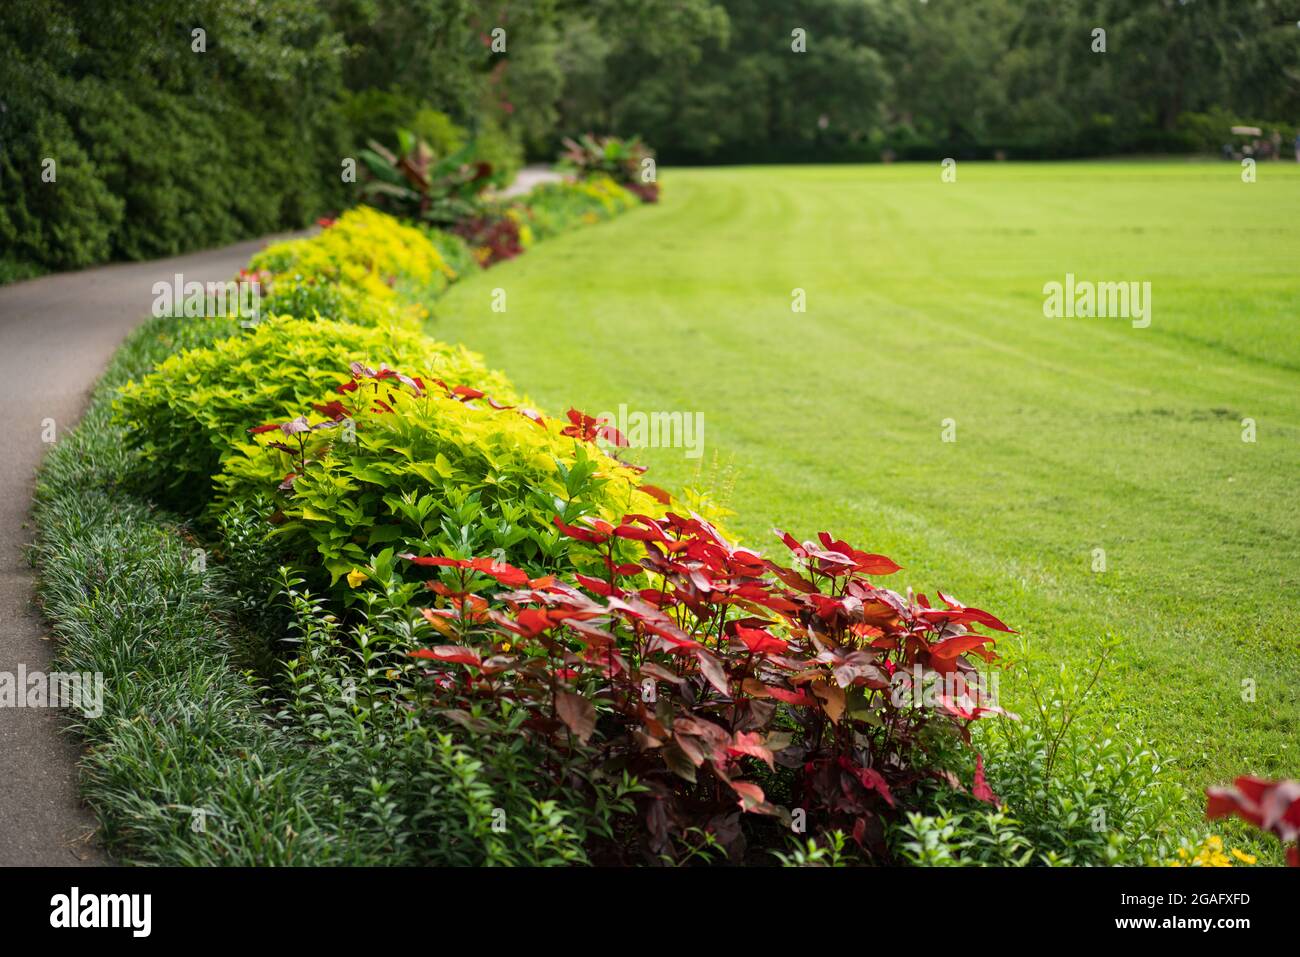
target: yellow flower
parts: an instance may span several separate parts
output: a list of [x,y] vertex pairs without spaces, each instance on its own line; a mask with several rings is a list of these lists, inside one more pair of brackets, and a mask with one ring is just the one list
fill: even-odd
[[368,576],[357,568],[350,572],[346,576],[349,586],[354,589],[359,587],[362,583],[368,580]]
[[1257,863],[1257,858],[1253,855],[1247,854],[1237,849],[1232,849],[1232,854],[1239,860],[1248,865],[1253,865]]

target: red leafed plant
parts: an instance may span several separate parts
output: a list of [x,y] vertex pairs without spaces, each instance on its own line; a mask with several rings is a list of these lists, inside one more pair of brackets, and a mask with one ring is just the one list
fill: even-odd
[[1214,819],[1231,815],[1238,816],[1259,828],[1274,834],[1286,845],[1287,862],[1291,866],[1300,867],[1300,781],[1291,780],[1269,781],[1247,776],[1237,777],[1232,788],[1207,788],[1207,819]]
[[[890,559],[854,548],[826,533],[806,543],[780,533],[796,561],[786,566],[728,542],[706,519],[669,513],[662,521],[642,515],[556,527],[575,542],[579,568],[572,581],[530,578],[521,570],[491,560],[404,556],[414,563],[447,569],[428,586],[441,600],[422,614],[448,643],[420,651],[435,707],[463,720],[492,698],[529,710],[528,730],[551,753],[616,772],[631,771],[646,789],[639,802],[646,853],[671,858],[692,833],[707,832],[735,859],[744,853],[747,830],[803,824],[809,832],[841,828],[873,859],[885,860],[884,823],[901,794],[929,777],[957,784],[927,753],[936,738],[969,742],[969,722],[1001,709],[983,699],[972,655],[991,662],[993,638],[974,629],[1010,630],[994,616],[945,596],[937,609],[922,595],[901,595],[869,580],[900,570]],[[488,601],[471,582],[477,571],[512,589]],[[971,792],[978,799],[996,802],[979,765]]]
[[452,232],[462,237],[473,248],[481,266],[487,268],[502,261],[516,257],[524,251],[519,224],[512,218],[502,215],[480,215],[461,220],[452,227]]

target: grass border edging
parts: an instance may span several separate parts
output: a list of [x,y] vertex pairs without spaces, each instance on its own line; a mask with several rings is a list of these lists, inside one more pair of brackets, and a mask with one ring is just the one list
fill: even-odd
[[[191,573],[189,551],[175,524],[115,485],[126,455],[118,427],[111,423],[111,398],[119,385],[177,348],[201,343],[184,341],[197,331],[201,339],[220,331],[218,324],[176,329],[177,336],[160,335],[157,321],[138,328],[114,356],[82,420],[49,454],[38,478],[33,511],[38,533],[30,555],[38,571],[37,593],[56,640],[55,665],[66,671],[103,673],[105,706],[97,718],[72,711],[70,726],[87,743],[80,769],[80,791],[101,822],[100,840],[123,863],[185,865],[248,862],[294,864],[309,844],[319,859],[329,857],[330,828],[322,828],[302,802],[308,765],[288,759],[287,745],[261,710],[257,686],[235,668],[220,569]],[[261,818],[256,829],[219,826],[254,812]]]

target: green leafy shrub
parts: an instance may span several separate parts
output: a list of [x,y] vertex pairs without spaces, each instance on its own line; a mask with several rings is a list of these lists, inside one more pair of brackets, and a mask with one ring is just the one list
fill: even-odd
[[[109,406],[116,388],[176,351],[231,331],[222,323],[166,318],[145,323],[116,355],[82,424],[51,451],[38,484],[36,508],[40,532],[34,551],[44,608],[56,632],[60,667],[105,675],[104,712],[96,717],[70,711],[74,727],[90,745],[80,778],[83,792],[100,820],[100,837],[119,862],[178,866],[227,865],[479,866],[584,863],[587,838],[628,809],[629,781],[615,778],[601,783],[594,802],[580,805],[535,773],[538,761],[516,729],[521,716],[499,712],[482,717],[500,731],[417,715],[384,685],[388,664],[406,662],[408,615],[391,602],[346,630],[315,598],[272,573],[252,583],[261,601],[278,594],[285,613],[274,636],[281,658],[252,680],[232,619],[248,596],[239,594],[225,564],[210,561],[202,575],[192,571],[192,539],[127,489],[134,458]],[[250,542],[225,541],[222,550],[260,545],[252,527]]]
[[903,862],[916,866],[1022,866],[1029,863],[1035,850],[1020,832],[1017,821],[1003,810],[985,808],[949,812],[941,807],[936,814],[907,813],[905,821],[898,826],[897,852]]
[[325,224],[326,228],[317,236],[275,244],[253,256],[248,270],[264,283],[262,308],[264,313],[285,313],[305,317],[314,314],[364,325],[404,325],[418,329],[434,300],[458,276],[426,234],[372,208],[358,207]]
[[524,164],[524,148],[517,138],[504,128],[505,127],[491,115],[481,118],[474,141],[477,158],[491,165],[499,183],[511,183]]
[[583,515],[606,517],[625,512],[661,514],[660,500],[640,487],[638,473],[534,412],[509,406],[476,388],[447,389],[430,379],[423,384],[387,371],[356,367],[353,380],[313,426],[299,409],[280,425],[237,445],[217,480],[223,502],[268,492],[279,493],[276,535],[285,537],[295,555],[316,553],[333,581],[369,563],[376,552],[397,545],[430,553],[485,551],[539,569],[566,567],[567,544],[552,522],[558,514],[567,523]]
[[[1034,708],[1019,721],[999,722],[987,730],[983,744],[988,766],[988,781],[1011,816],[999,826],[1013,828],[1033,850],[1033,862],[1054,865],[1145,865],[1169,859],[1179,844],[1180,832],[1188,823],[1180,818],[1181,792],[1165,773],[1161,757],[1145,742],[1109,728],[1079,721],[1100,688],[1100,677],[1108,656],[1102,654],[1091,673],[1080,676],[1061,666],[1048,677],[1031,670],[1022,673],[1023,684]],[[986,822],[945,797],[940,799],[956,812],[940,830],[952,826],[956,843],[949,849],[959,858],[964,852],[959,845],[969,840],[991,853],[985,837],[991,832]],[[1010,859],[985,863],[1018,863]]]
[[461,237],[453,233],[421,224],[420,229],[458,279],[476,270],[479,264],[469,244]]
[[[113,235],[121,226],[125,202],[110,191],[63,117],[51,114],[41,114],[30,131],[16,131],[17,142],[8,136],[0,156],[0,242],[5,248],[5,259],[15,262],[7,271],[11,278],[22,278],[36,271],[34,263],[56,268],[76,268],[105,260],[111,255]],[[54,182],[43,182],[44,158],[55,159]],[[0,112],[0,136],[7,132]]]
[[[424,107],[417,111],[409,124],[405,123],[394,124],[394,127],[407,126],[417,138],[429,144],[435,155],[446,156],[454,154],[465,146],[469,138],[465,129],[455,122],[445,113],[431,107]],[[492,161],[490,157],[484,156],[485,161]]]
[[315,402],[327,402],[334,388],[348,379],[347,368],[351,362],[395,365],[457,385],[479,384],[510,400],[513,393],[503,377],[486,369],[477,356],[461,347],[444,345],[409,330],[362,327],[348,323],[280,317],[266,320],[249,331],[167,359],[148,375],[123,387],[116,403],[118,419],[129,427],[130,444],[144,452],[139,478],[146,492],[183,511],[192,511],[212,497],[212,478],[220,469],[222,461],[247,436],[246,429],[274,419],[292,417]]
[[481,209],[480,195],[491,184],[500,181],[491,164],[478,158],[473,142],[446,156],[438,156],[431,146],[406,129],[399,129],[397,133],[398,149],[394,152],[373,139],[359,154],[371,175],[362,187],[362,195],[367,202],[413,221],[420,221],[442,226],[450,226],[478,214]]
[[523,209],[535,236],[544,239],[583,225],[609,219],[638,205],[640,201],[631,193],[606,176],[596,176],[589,179],[574,182],[544,183],[531,190],[522,200]]

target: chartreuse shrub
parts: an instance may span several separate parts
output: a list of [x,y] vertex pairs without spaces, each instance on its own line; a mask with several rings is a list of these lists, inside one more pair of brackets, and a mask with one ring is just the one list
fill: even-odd
[[234,449],[216,480],[220,505],[230,506],[266,495],[276,495],[276,535],[294,555],[315,553],[333,581],[367,565],[377,552],[398,547],[433,552],[488,553],[541,570],[567,568],[567,546],[554,521],[574,522],[579,516],[606,518],[625,512],[661,514],[664,492],[639,483],[639,473],[584,440],[579,426],[548,421],[534,411],[511,406],[484,391],[355,365],[352,380],[313,416],[306,407],[277,426],[268,423]]
[[316,236],[274,244],[253,257],[248,270],[263,282],[262,312],[338,319],[365,325],[404,325],[416,329],[426,316],[428,305],[458,276],[426,234],[372,208],[363,206],[347,211]]
[[251,331],[170,357],[147,375],[122,387],[116,403],[118,421],[126,424],[128,443],[141,451],[140,489],[179,510],[194,510],[211,498],[211,480],[235,445],[247,437],[247,429],[272,420],[291,418],[315,403],[328,402],[335,387],[347,381],[350,363],[396,366],[455,385],[478,385],[509,401],[514,394],[502,375],[485,369],[478,356],[459,346],[448,346],[406,329],[365,327],[346,323],[277,317],[261,322]]
[[458,279],[463,277],[477,269],[480,265],[472,250],[462,237],[449,232],[424,225],[418,226]]
[[601,175],[582,181],[540,184],[529,192],[522,201],[533,232],[537,238],[544,239],[580,226],[608,219],[639,205],[639,200],[633,193],[613,181],[610,177]]

